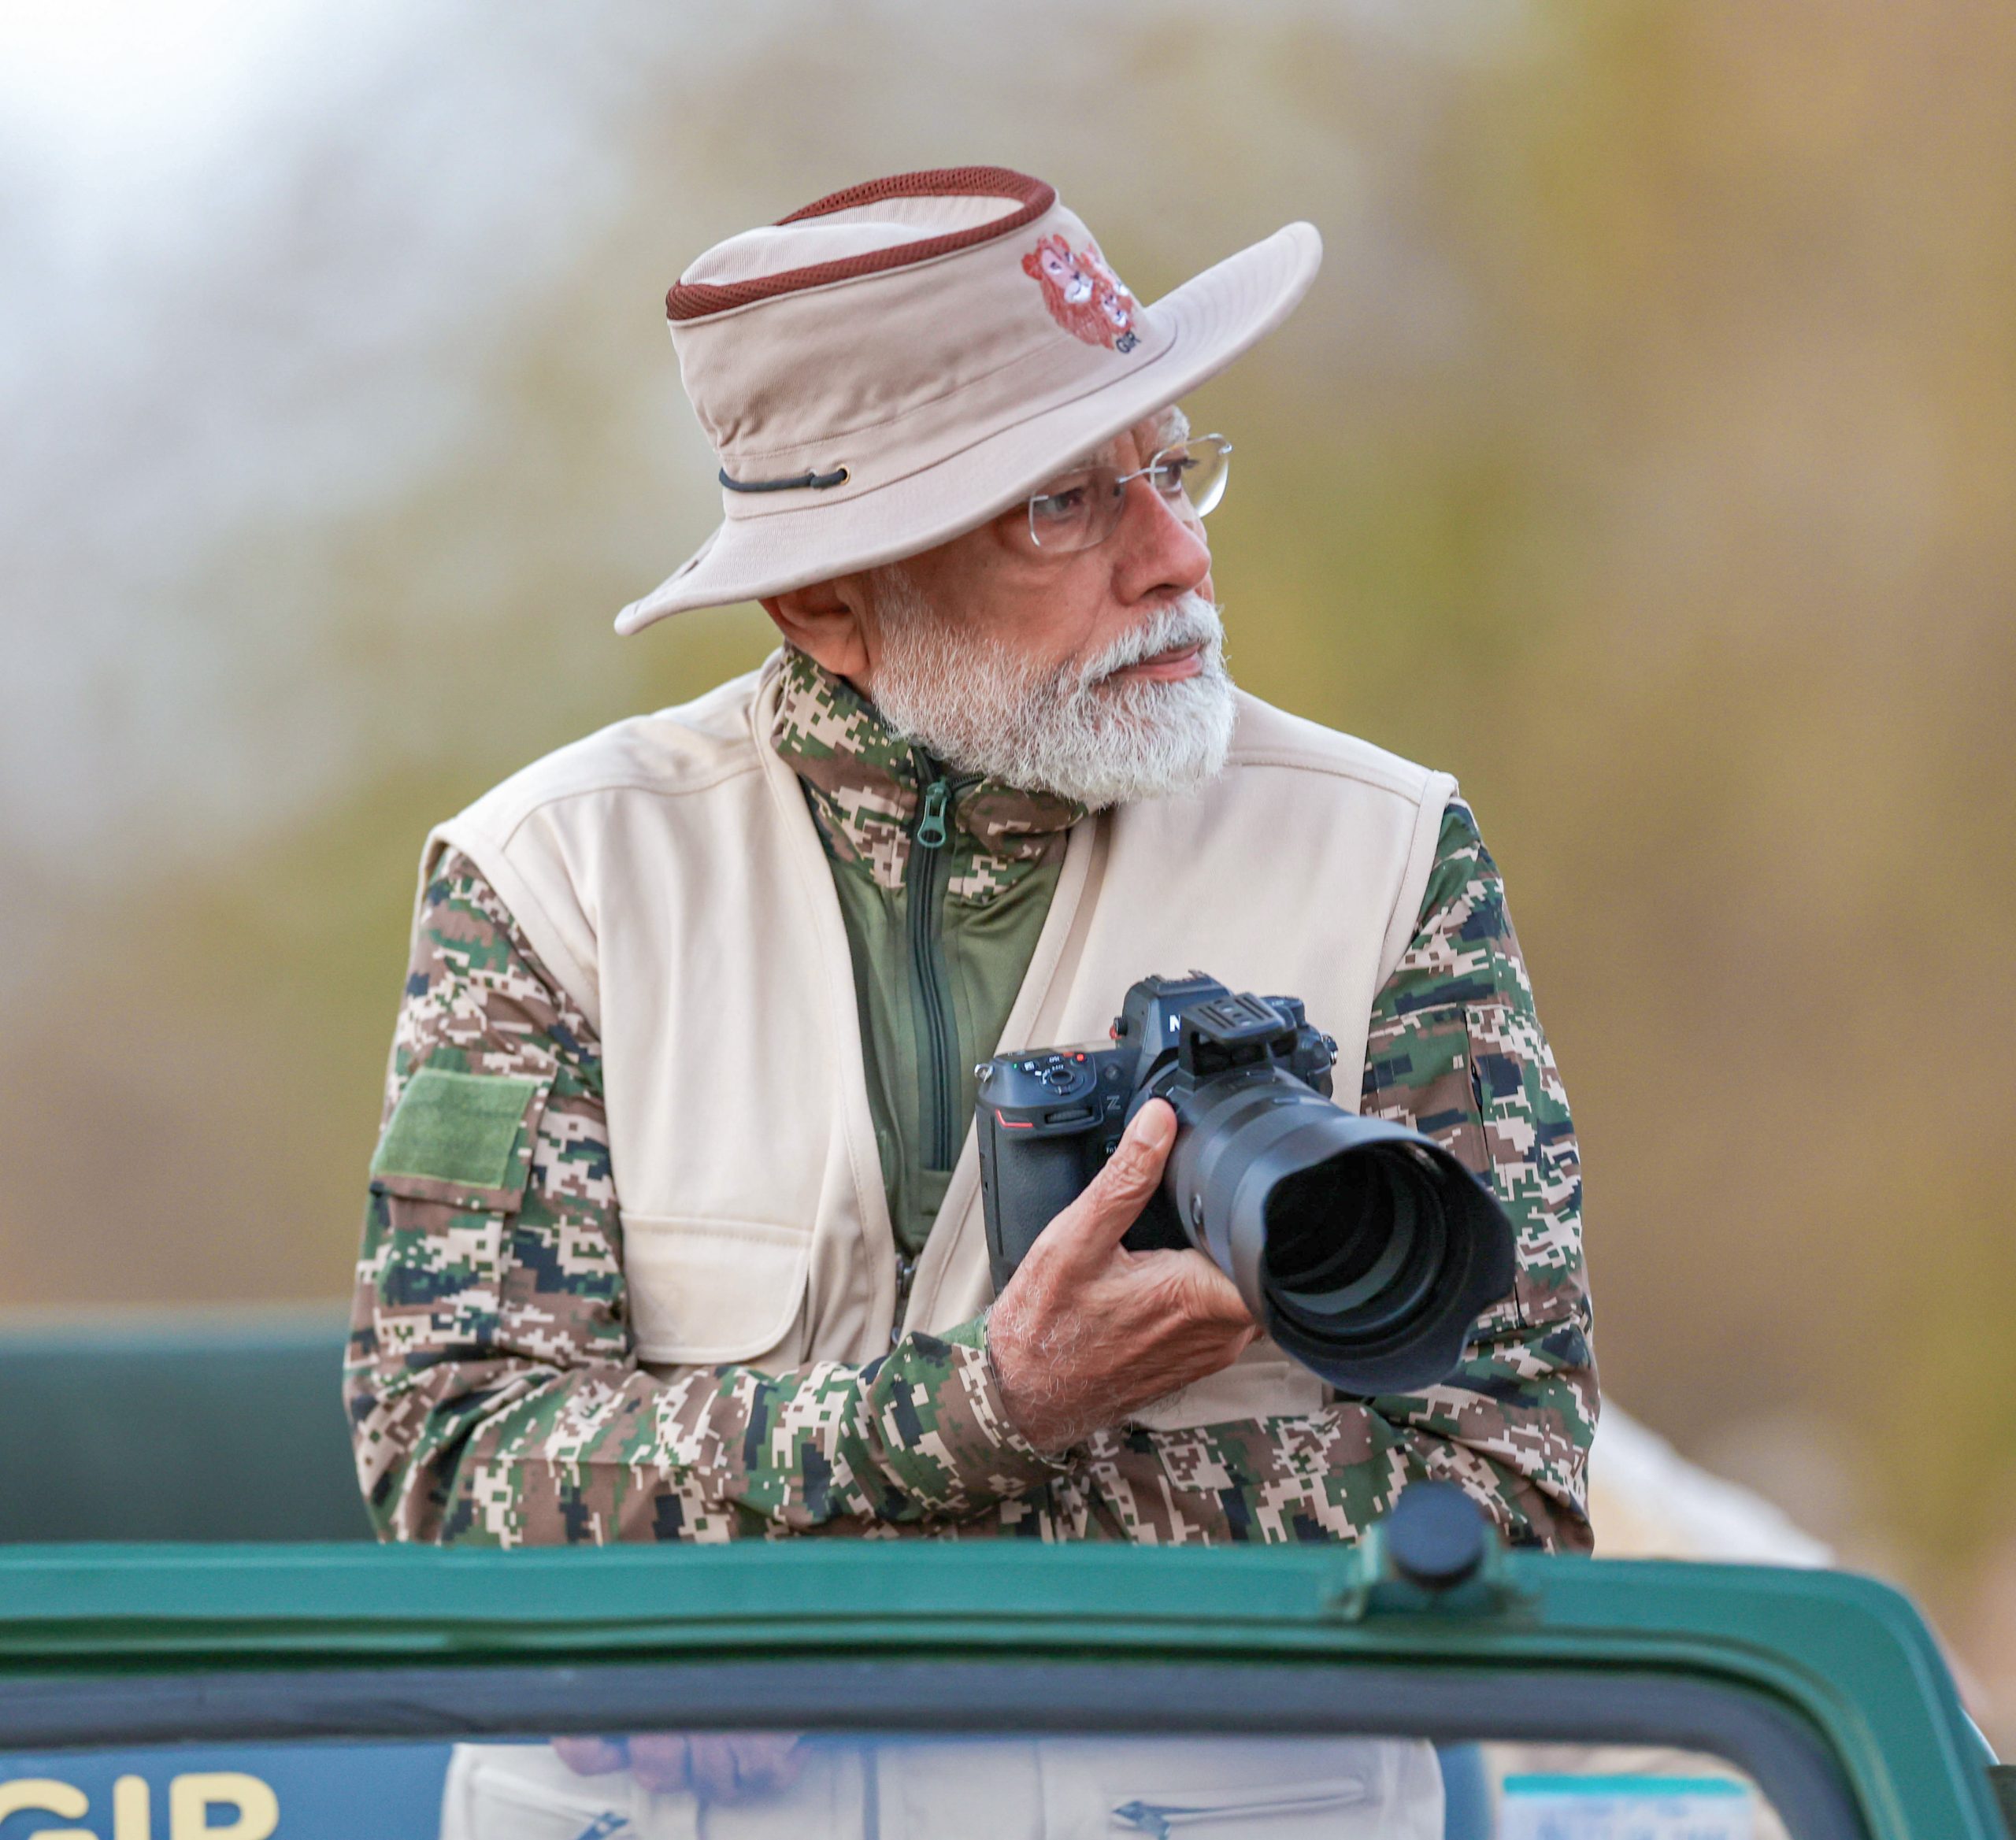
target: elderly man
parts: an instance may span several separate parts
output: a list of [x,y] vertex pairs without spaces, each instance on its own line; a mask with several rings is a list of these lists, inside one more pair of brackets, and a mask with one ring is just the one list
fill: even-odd
[[[1318,238],[1295,224],[1143,306],[1047,184],[1005,170],[960,168],[860,185],[709,250],[669,292],[669,317],[685,384],[720,459],[724,520],[693,558],[617,621],[624,633],[687,609],[759,599],[784,641],[766,666],[684,707],[621,723],[527,768],[430,837],[361,1257],[347,1389],[363,1489],[386,1538],[506,1544],[846,1532],[1211,1542],[1354,1539],[1418,1475],[1461,1483],[1516,1543],[1586,1548],[1582,1474],[1595,1414],[1573,1132],[1492,863],[1451,780],[1237,693],[1227,675],[1203,519],[1224,491],[1230,444],[1191,431],[1174,403],[1280,323],[1314,279]],[[1054,1220],[999,1298],[989,1281],[972,1131],[975,1064],[998,1050],[1099,1037],[1136,978],[1196,965],[1240,988],[1295,992],[1338,1043],[1340,1101],[1426,1131],[1490,1182],[1517,1227],[1518,1279],[1443,1382],[1406,1397],[1340,1398],[1258,1332],[1232,1283],[1200,1253],[1122,1246],[1170,1151],[1174,1116],[1153,1101],[1091,1185]]]

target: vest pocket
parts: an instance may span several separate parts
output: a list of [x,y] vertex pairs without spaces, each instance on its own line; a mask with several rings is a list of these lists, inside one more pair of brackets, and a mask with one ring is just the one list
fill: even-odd
[[768,1223],[624,1214],[623,1223],[623,1261],[636,1350],[644,1362],[676,1365],[750,1364],[775,1372],[802,1359],[803,1322],[812,1236],[810,1228]]
[[1144,1404],[1127,1421],[1154,1431],[1177,1431],[1235,1421],[1313,1415],[1323,1410],[1335,1395],[1314,1373],[1288,1357],[1271,1339],[1263,1337],[1250,1346],[1231,1366]]

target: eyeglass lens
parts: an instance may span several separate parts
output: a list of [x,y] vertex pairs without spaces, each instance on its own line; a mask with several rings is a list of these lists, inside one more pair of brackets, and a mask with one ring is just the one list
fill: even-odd
[[1068,551],[1090,547],[1104,540],[1117,526],[1124,507],[1126,485],[1140,477],[1173,505],[1181,502],[1191,514],[1202,518],[1221,501],[1228,479],[1231,442],[1221,435],[1191,436],[1159,451],[1139,472],[1124,474],[1112,466],[1095,465],[1076,468],[1053,480],[1028,501],[1028,526],[1032,542],[1045,551]]

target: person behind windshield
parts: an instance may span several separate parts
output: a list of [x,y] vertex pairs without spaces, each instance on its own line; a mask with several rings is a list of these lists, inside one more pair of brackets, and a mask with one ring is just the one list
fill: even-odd
[[[956,168],[855,186],[702,255],[667,298],[682,377],[720,463],[724,520],[694,557],[617,622],[628,634],[683,610],[759,600],[783,640],[768,664],[684,707],[620,723],[528,766],[429,836],[360,1259],[346,1388],[365,1498],[386,1539],[505,1545],[839,1534],[1196,1542],[1354,1541],[1415,1477],[1460,1483],[1514,1545],[1585,1551],[1584,1468],[1597,1414],[1574,1131],[1495,867],[1455,782],[1234,689],[1203,519],[1225,490],[1230,442],[1192,431],[1177,402],[1284,320],[1314,276],[1319,239],[1296,224],[1143,305],[1047,184],[998,168]],[[1488,1181],[1517,1227],[1518,1279],[1444,1382],[1404,1398],[1339,1398],[1259,1333],[1232,1283],[1202,1253],[1121,1246],[1169,1154],[1174,1115],[1151,1101],[1097,1179],[1054,1220],[998,1298],[988,1279],[972,1132],[975,1065],[1001,1048],[1100,1038],[1132,981],[1196,965],[1240,989],[1294,992],[1338,1044],[1339,1101],[1429,1132]]]

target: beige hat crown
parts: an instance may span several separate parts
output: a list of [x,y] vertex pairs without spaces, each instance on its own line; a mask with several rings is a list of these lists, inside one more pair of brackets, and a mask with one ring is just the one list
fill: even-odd
[[623,610],[616,624],[628,633],[675,612],[765,596],[916,553],[993,516],[1080,454],[1096,447],[1214,374],[1284,319],[1313,279],[1321,249],[1313,227],[1296,223],[1146,306],[1133,298],[1082,223],[1043,181],[1003,168],[973,166],[896,176],[832,193],[772,225],[730,238],[696,259],[667,294],[668,317],[685,388],[719,460],[724,520],[700,550],[654,593]]

